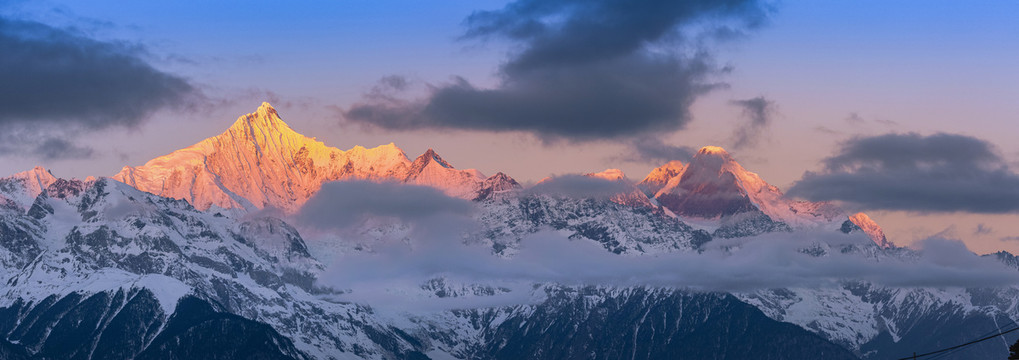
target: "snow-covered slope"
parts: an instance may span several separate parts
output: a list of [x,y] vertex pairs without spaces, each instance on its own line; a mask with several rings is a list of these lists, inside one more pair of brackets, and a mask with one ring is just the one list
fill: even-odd
[[849,217],[849,220],[866,234],[878,245],[884,248],[894,247],[895,245],[887,239],[881,227],[866,214],[861,212]]
[[681,161],[674,160],[654,169],[640,182],[636,185],[649,197],[653,197],[663,188],[668,184],[670,180],[681,175],[686,167]]
[[642,207],[653,208],[659,206],[655,200],[649,198],[638,186],[628,179],[620,169],[607,169],[601,172],[584,174],[586,176],[616,182],[622,185],[622,191],[611,196],[610,200],[619,204],[635,207]]
[[[769,328],[778,323],[753,313],[750,308],[729,298],[672,291],[636,289],[620,291],[606,288],[583,296],[599,296],[598,303],[577,302],[576,289],[560,288],[554,297],[536,297],[537,304],[507,308],[474,308],[420,314],[378,311],[368,306],[330,300],[342,292],[318,286],[315,280],[323,270],[295,229],[279,219],[226,217],[216,212],[199,211],[186,202],[144,193],[125,184],[105,178],[87,182],[57,179],[38,195],[28,212],[10,208],[0,209],[5,228],[0,276],[8,286],[0,293],[0,312],[8,321],[0,321],[0,339],[33,355],[66,356],[59,344],[82,344],[90,349],[82,358],[129,358],[161,355],[183,335],[172,325],[192,315],[192,303],[215,304],[212,311],[241,316],[232,320],[218,314],[219,323],[244,328],[243,335],[211,332],[201,334],[231,338],[251,336],[268,337],[271,351],[277,351],[287,358],[425,358],[425,354],[453,353],[470,358],[495,358],[512,347],[534,345],[523,333],[513,333],[508,324],[531,323],[560,323],[557,310],[588,312],[588,304],[612,311],[620,320],[608,321],[621,329],[636,326],[644,333],[651,325],[642,321],[630,324],[619,322],[639,315],[646,298],[678,305],[672,299],[700,299],[708,302],[679,312],[717,315],[721,322],[710,321],[707,328],[699,316],[690,317],[691,326],[681,326],[684,335],[715,336],[751,326]],[[557,199],[544,195],[482,202],[496,213],[509,215],[515,219],[489,219],[508,227],[507,234],[563,224],[563,230],[576,231],[577,237],[601,241],[609,251],[624,253],[690,251],[689,229],[675,219],[607,201],[598,203],[582,199]],[[486,286],[463,287],[431,281],[416,288],[394,289],[410,296],[492,296],[509,290]],[[786,326],[783,339],[806,339],[819,348],[838,349],[800,330]],[[146,330],[130,336],[112,331],[123,322]],[[663,334],[657,341],[682,347],[678,336]],[[500,320],[482,323],[471,319],[501,313],[507,315]],[[613,346],[585,341],[586,346],[604,348],[607,355]],[[110,345],[121,350],[115,355],[101,355]],[[534,349],[531,357],[556,358]],[[527,286],[536,294],[552,290]],[[734,306],[743,309],[742,313],[726,312]],[[615,305],[621,300],[629,304],[624,309]],[[117,316],[123,308],[131,316]],[[559,342],[551,333],[546,341]],[[745,355],[749,349],[732,352]]]
[[486,177],[475,169],[458,170],[444,160],[432,149],[428,149],[425,153],[421,155],[412,162],[403,181],[412,184],[430,186],[443,190],[447,195],[472,200],[478,197],[481,192]]
[[142,166],[126,166],[113,178],[146,192],[176,199],[184,199],[203,211],[212,207],[253,210],[271,206],[291,213],[297,209],[327,181],[355,179],[402,181],[436,187],[450,195],[470,199],[478,197],[486,177],[474,170],[455,170],[431,150],[411,162],[402,150],[391,143],[369,149],[359,146],[346,151],[327,146],[323,143],[295,132],[279,116],[276,110],[267,103],[263,103],[256,112],[239,117],[224,133],[204,140],[194,145],[151,160]]
[[5,178],[0,178],[0,206],[16,207],[26,210],[30,207],[35,198],[41,193],[51,184],[58,180],[49,171],[41,167],[37,166],[31,170],[20,172]]
[[[10,209],[2,210],[3,240],[0,244],[0,276],[7,286],[0,290],[0,309],[30,309],[48,297],[58,299],[75,294],[87,297],[97,294],[137,293],[138,289],[146,289],[159,304],[159,311],[149,314],[155,324],[166,323],[183,297],[194,296],[215,304],[224,311],[268,324],[295,343],[298,349],[315,358],[329,358],[347,354],[352,357],[381,359],[401,356],[415,347],[360,305],[334,303],[320,299],[333,291],[316,287],[314,281],[323,268],[308,252],[303,240],[296,230],[278,219],[268,218],[239,219],[197,210],[186,202],[148,194],[116,181],[105,178],[89,182],[68,181],[58,190],[61,181],[54,182],[35,201],[27,214]],[[58,343],[64,339],[41,336],[39,343]],[[38,328],[44,336],[50,328]],[[97,329],[78,329],[88,334]],[[157,334],[160,328],[152,328],[150,334]]]
[[[905,356],[919,349],[938,349],[972,340],[975,335],[998,329],[1007,329],[1017,317],[1019,287],[1009,286],[994,289],[980,288],[898,287],[883,286],[868,281],[846,280],[833,287],[800,287],[762,290],[734,294],[740,299],[757,307],[774,319],[797,324],[855,352],[863,359],[884,359]],[[817,243],[808,247],[814,256],[826,258],[833,254],[852,254],[877,263],[887,261],[909,261],[918,257],[918,252],[904,248],[884,247],[875,244],[862,247]],[[1007,356],[1007,346],[1016,341],[1017,335],[1011,334],[995,341],[981,344],[944,358],[951,359],[989,359]],[[1011,254],[1002,257],[1014,258]]]

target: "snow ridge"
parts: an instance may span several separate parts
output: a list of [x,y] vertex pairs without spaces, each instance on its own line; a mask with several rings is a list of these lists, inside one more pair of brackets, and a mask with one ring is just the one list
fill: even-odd
[[198,209],[205,210],[214,206],[225,209],[253,210],[271,207],[293,213],[326,182],[351,179],[404,181],[410,183],[437,187],[450,195],[471,199],[476,198],[486,177],[475,170],[456,170],[431,149],[412,163],[403,151],[391,143],[368,149],[360,146],[344,151],[297,133],[279,117],[278,112],[269,103],[263,103],[255,112],[240,117],[225,132],[188,147],[154,159],[141,166],[126,166],[112,178],[146,192],[167,197],[186,200]]

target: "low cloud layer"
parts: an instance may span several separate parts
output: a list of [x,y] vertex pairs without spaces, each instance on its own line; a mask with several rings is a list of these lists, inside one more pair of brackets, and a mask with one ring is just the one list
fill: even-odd
[[450,197],[432,187],[387,182],[355,181],[337,181],[323,184],[320,190],[306,202],[296,216],[296,220],[299,224],[320,229],[343,229],[361,221],[366,217],[377,217],[390,218],[409,223],[441,215],[465,215],[471,211],[472,204],[465,200]]
[[[460,77],[449,83],[432,87],[425,98],[414,101],[392,96],[380,96],[374,91],[344,112],[344,118],[350,122],[397,130],[432,129],[454,129],[529,132],[546,141],[565,139],[577,141],[630,138],[657,132],[669,132],[683,128],[690,120],[688,108],[698,96],[718,86],[710,78],[725,72],[714,65],[704,45],[705,39],[719,40],[761,25],[768,13],[764,6],[753,0],[710,1],[516,0],[499,10],[476,12],[467,18],[465,40],[483,40],[493,38],[506,39],[518,45],[499,70],[500,82],[495,88],[481,88]],[[383,82],[391,87],[393,78],[386,78]]]
[[72,131],[95,130],[113,127],[136,127],[153,112],[164,108],[182,106],[196,96],[197,90],[184,78],[158,70],[147,62],[145,48],[134,44],[96,40],[79,31],[55,27],[37,22],[0,16],[0,123],[6,130],[24,132],[42,131],[64,135],[45,138],[23,138],[0,151],[10,155],[34,155],[47,159],[88,157],[91,150],[73,144],[70,140]]
[[838,200],[862,209],[952,212],[957,211],[977,213],[1007,213],[1019,211],[1019,175],[1008,168],[1007,163],[997,152],[993,145],[983,140],[968,136],[942,133],[926,136],[910,133],[855,138],[844,143],[836,154],[823,160],[824,168],[821,172],[808,172],[788,190],[788,194],[814,200]]
[[[337,258],[323,259],[328,268],[319,278],[321,285],[342,291],[334,300],[360,302],[406,310],[408,306],[437,310],[468,307],[510,305],[533,301],[532,283],[575,285],[650,286],[703,291],[745,292],[763,289],[792,287],[813,288],[838,287],[845,281],[866,281],[889,287],[995,287],[1019,284],[1019,273],[989,257],[980,257],[969,251],[962,242],[936,237],[919,242],[918,250],[893,250],[911,253],[877,259],[867,252],[841,251],[873,245],[865,234],[844,234],[834,231],[777,232],[749,238],[716,239],[701,246],[700,251],[629,256],[610,253],[599,243],[585,239],[570,239],[569,234],[549,229],[522,235],[520,242],[504,255],[495,255],[490,242],[468,234],[485,231],[476,221],[469,202],[448,197],[433,189],[408,184],[356,182],[327,183],[296,217],[300,226],[342,232],[342,238],[328,241],[365,245],[333,253]],[[614,182],[580,176],[566,176],[545,181],[527,191],[587,196],[615,191]],[[504,287],[493,296],[475,295],[451,299],[436,298],[420,287],[429,279],[446,278],[452,286]],[[359,226],[377,227],[378,223],[357,223],[366,216],[394,219],[405,226],[397,237],[377,237]],[[309,246],[334,246],[309,240]]]
[[[484,284],[512,288],[511,293],[492,297],[475,297],[478,306],[489,306],[493,303],[529,301],[527,284],[551,282],[566,285],[650,286],[703,291],[741,292],[775,288],[799,287],[812,288],[838,287],[844,281],[867,281],[891,287],[992,287],[1019,284],[1019,273],[988,257],[980,257],[968,251],[961,242],[936,238],[923,241],[915,257],[874,259],[861,254],[845,253],[838,250],[843,246],[854,244],[861,246],[870,240],[862,236],[852,236],[831,232],[771,234],[752,238],[711,241],[701,253],[674,253],[638,256],[615,255],[590,240],[572,240],[557,232],[546,231],[524,237],[516,254],[510,257],[496,257],[487,246],[463,244],[446,225],[441,231],[423,233],[441,237],[417,236],[409,243],[392,243],[371,253],[350,253],[337,260],[320,278],[323,285],[351,291],[339,298],[348,301],[389,302],[401,306],[413,306],[422,301],[442,302],[442,299],[418,299],[400,288],[416,288],[429,279],[444,277],[456,284]],[[807,254],[802,249],[812,246],[828,247],[827,255],[820,257]],[[459,299],[453,303],[431,305],[438,307],[471,307],[470,299]]]

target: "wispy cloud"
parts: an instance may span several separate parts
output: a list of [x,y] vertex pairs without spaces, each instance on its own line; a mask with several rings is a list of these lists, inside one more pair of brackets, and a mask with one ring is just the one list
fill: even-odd
[[649,163],[659,165],[674,160],[687,161],[692,158],[698,149],[689,146],[681,145],[676,145],[665,143],[660,137],[651,136],[638,138],[630,142],[629,151],[619,157],[620,160],[632,162]]
[[994,229],[989,226],[984,224],[985,223],[980,223],[974,228],[973,235],[988,235],[994,232]]
[[775,114],[775,103],[762,96],[757,97],[743,100],[734,100],[729,103],[740,108],[741,108],[745,122],[737,126],[730,139],[732,149],[736,149],[751,148],[757,146],[761,138],[765,136],[765,132],[770,125]]

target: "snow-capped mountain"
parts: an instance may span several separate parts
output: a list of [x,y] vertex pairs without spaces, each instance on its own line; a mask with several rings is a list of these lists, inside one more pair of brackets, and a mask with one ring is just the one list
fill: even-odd
[[202,211],[214,206],[225,209],[259,209],[269,206],[291,212],[295,211],[327,181],[351,179],[386,180],[433,186],[452,196],[473,199],[482,194],[486,177],[476,170],[457,170],[430,149],[412,162],[403,151],[391,143],[369,149],[358,146],[346,151],[327,146],[321,142],[297,133],[286,124],[271,105],[264,103],[254,112],[238,118],[225,132],[188,147],[154,159],[141,166],[126,166],[112,178],[144,191],[161,196],[186,200]]
[[[334,358],[346,352],[350,357],[387,358],[413,351],[413,346],[360,305],[331,303],[320,298],[333,290],[317,288],[314,281],[323,268],[308,252],[305,243],[295,229],[276,218],[233,219],[217,213],[199,211],[184,201],[151,195],[105,177],[91,182],[65,181],[67,188],[59,189],[61,181],[54,182],[34,202],[30,211],[3,210],[3,252],[0,274],[7,285],[0,295],[0,332],[5,340],[34,356],[45,358],[164,358],[173,354],[190,353],[201,358],[216,336],[266,339],[250,356],[266,358]],[[236,358],[246,350],[239,349],[223,358]],[[111,354],[101,352],[103,348],[120,349]],[[233,328],[238,334],[220,333]],[[211,317],[212,324],[197,321]]]
[[839,229],[847,220],[860,228],[882,247],[890,244],[877,224],[863,213],[850,216],[832,203],[799,201],[787,198],[780,189],[767,183],[758,175],[745,169],[723,148],[715,146],[705,146],[696,153],[689,164],[684,165],[678,161],[670,162],[654,170],[637,185],[659,203],[681,217],[701,223],[700,219],[717,219],[722,226],[738,218],[763,219],[762,214],[772,221],[783,224],[795,229]]
[[643,180],[638,183],[638,187],[649,197],[653,197],[663,188],[668,184],[671,179],[681,175],[686,167],[680,160],[673,160],[665,164],[652,170]]
[[607,169],[601,172],[584,174],[584,176],[605,180],[618,183],[622,185],[622,191],[612,195],[610,199],[614,202],[635,207],[644,207],[653,208],[659,206],[655,200],[648,198],[646,194],[635,184],[630,181],[620,169]]
[[[125,184],[104,178],[92,181],[56,180],[38,195],[29,210],[1,208],[3,235],[0,275],[7,285],[0,296],[0,354],[9,359],[62,358],[103,359],[206,357],[229,358],[331,359],[338,358],[394,359],[399,358],[560,358],[564,352],[548,353],[533,339],[546,324],[561,324],[564,314],[612,312],[612,317],[590,316],[574,319],[591,325],[577,328],[564,323],[543,341],[551,342],[580,330],[567,350],[578,355],[599,352],[599,358],[614,358],[618,346],[588,337],[611,325],[637,334],[651,334],[657,320],[628,323],[648,303],[666,304],[669,311],[649,318],[683,316],[673,329],[652,337],[656,345],[627,349],[656,356],[678,349],[700,349],[703,353],[762,354],[763,358],[780,358],[786,351],[774,341],[742,341],[734,350],[725,342],[705,348],[699,339],[723,339],[735,331],[756,332],[762,329],[777,329],[772,337],[809,345],[800,349],[805,354],[818,351],[840,358],[852,358],[849,352],[798,327],[777,322],[731,296],[648,289],[576,288],[547,285],[529,288],[531,300],[516,306],[420,313],[384,313],[365,305],[331,300],[343,291],[318,286],[315,280],[324,271],[296,229],[276,218],[234,218],[215,212],[197,210],[187,202],[144,193]],[[440,279],[406,290],[405,296],[427,298],[493,296],[506,291],[483,286],[466,291]],[[577,302],[578,290],[588,300]],[[215,339],[230,339],[229,345]]]
[[[610,255],[643,260],[678,254],[701,256],[708,246],[739,253],[741,237],[813,230],[835,241],[805,239],[794,244],[796,252],[822,261],[837,255],[874,263],[915,261],[920,253],[889,243],[878,225],[863,213],[850,216],[831,204],[794,201],[743,167],[721,148],[705,147],[687,164],[669,161],[635,185],[616,169],[582,175],[618,185],[610,196],[533,192],[501,172],[487,178],[475,170],[458,170],[430,149],[412,161],[395,144],[342,151],[292,131],[266,103],[254,113],[241,117],[225,133],[136,167],[125,167],[114,179],[65,180],[39,168],[0,179],[0,279],[7,285],[0,293],[0,358],[146,359],[172,357],[366,359],[670,358],[680,353],[689,358],[887,358],[956,344],[1019,319],[1019,287],[980,288],[890,287],[863,280],[841,281],[831,286],[782,288],[721,293],[646,286],[536,282],[514,287],[442,275],[384,290],[413,304],[446,301],[459,305],[427,310],[393,310],[370,301],[348,301],[360,290],[321,280],[332,275],[327,264],[374,255],[389,242],[417,247],[423,240],[413,227],[390,219],[367,219],[348,230],[323,237],[311,236],[289,217],[328,181],[362,179],[431,186],[472,203],[470,218],[478,225],[452,235],[467,246],[489,247],[491,259],[470,259],[496,263],[521,254],[524,238],[547,231],[575,242],[596,244]],[[1001,358],[1017,334],[981,344],[954,358]],[[250,210],[271,207],[287,210],[281,220]],[[1017,257],[1002,252],[994,258],[1019,270]],[[215,339],[233,339],[228,347]]]
[[40,194],[51,184],[57,181],[57,178],[52,175],[49,171],[38,166],[30,170],[14,174],[8,177],[0,178],[0,207],[14,207],[26,210],[30,208],[36,197]]
[[849,221],[858,227],[880,246],[884,248],[889,248],[895,245],[887,239],[881,227],[866,214],[861,212],[849,217]]

